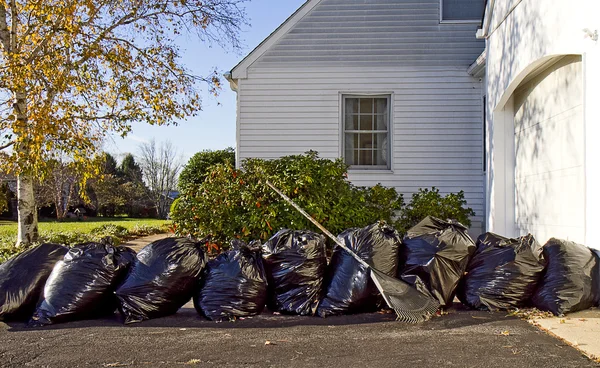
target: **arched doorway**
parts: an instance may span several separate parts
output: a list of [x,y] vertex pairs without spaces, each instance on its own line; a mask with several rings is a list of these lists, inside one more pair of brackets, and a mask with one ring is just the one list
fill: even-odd
[[580,55],[562,55],[547,59],[520,80],[502,109],[504,127],[502,140],[505,148],[506,202],[507,231],[514,229],[514,235],[532,234],[543,243],[552,236],[580,242],[585,241],[585,146],[583,104],[583,76],[582,59]]

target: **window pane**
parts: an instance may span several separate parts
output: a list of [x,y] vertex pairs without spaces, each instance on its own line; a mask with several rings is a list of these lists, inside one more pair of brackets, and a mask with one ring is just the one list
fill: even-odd
[[345,129],[348,130],[358,130],[358,126],[359,116],[356,114],[352,115],[346,114],[345,117]]
[[377,145],[377,165],[387,165],[389,155],[388,146],[388,142],[389,142],[387,133],[376,133]]
[[374,112],[378,114],[387,113],[387,99],[377,98],[379,99],[375,99],[375,110]]
[[372,135],[373,134],[359,134],[359,143],[358,148],[365,149],[369,149],[373,148]]
[[368,113],[372,113],[373,111],[373,99],[369,98],[361,98],[360,101],[360,113],[363,114]]
[[373,163],[372,150],[360,150],[359,155],[359,165],[373,165]]
[[358,113],[358,99],[356,98],[346,98],[345,101],[345,113],[348,114]]
[[443,0],[442,20],[481,20],[483,16],[485,4],[485,0]]
[[388,128],[388,115],[386,114],[377,114],[379,115],[375,115],[376,123],[376,130],[387,130]]
[[376,153],[376,165],[387,165],[387,151],[381,150],[377,150]]
[[356,165],[358,156],[356,150],[358,147],[358,139],[359,133],[345,133],[345,143],[344,141],[345,148],[345,160],[346,164],[352,165]]
[[361,115],[360,118],[360,123],[359,130],[373,130],[373,116],[371,115]]

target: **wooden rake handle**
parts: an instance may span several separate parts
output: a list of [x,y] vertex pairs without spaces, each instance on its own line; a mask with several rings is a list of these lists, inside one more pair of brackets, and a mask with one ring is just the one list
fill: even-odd
[[370,268],[370,265],[362,259],[347,247],[340,239],[336,237],[312,217],[291,199],[286,195],[278,189],[271,183],[267,180],[264,182],[273,190],[283,198],[283,199],[297,210],[306,218],[337,244],[339,246],[347,252],[358,262],[365,267]]

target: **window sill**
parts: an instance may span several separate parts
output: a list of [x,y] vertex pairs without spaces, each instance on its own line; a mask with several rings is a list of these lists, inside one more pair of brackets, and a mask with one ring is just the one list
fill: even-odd
[[349,167],[348,170],[348,174],[392,174],[395,172],[391,169],[379,168],[363,168]]
[[480,24],[481,22],[481,20],[442,20],[438,23],[443,24]]

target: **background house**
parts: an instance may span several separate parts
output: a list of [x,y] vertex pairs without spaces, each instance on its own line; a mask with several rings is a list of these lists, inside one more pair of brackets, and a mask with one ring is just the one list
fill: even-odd
[[519,235],[531,232],[543,243],[550,237],[570,239],[600,249],[600,239],[595,232],[600,220],[600,163],[600,48],[598,37],[600,26],[600,2],[596,0],[489,0],[483,24],[477,36],[486,40],[485,64],[486,68],[488,174],[487,179],[487,222],[489,230],[508,235]]
[[435,186],[443,193],[464,191],[469,205],[477,212],[473,222],[473,233],[481,231],[485,212],[484,171],[483,89],[481,79],[473,76],[471,65],[484,49],[484,41],[476,38],[475,33],[480,26],[485,0],[309,0],[232,70],[228,78],[237,95],[237,163],[248,157],[272,158],[315,150],[328,159],[342,157],[350,165],[349,178],[354,184],[369,186],[379,183],[396,189],[408,197],[420,188]]

